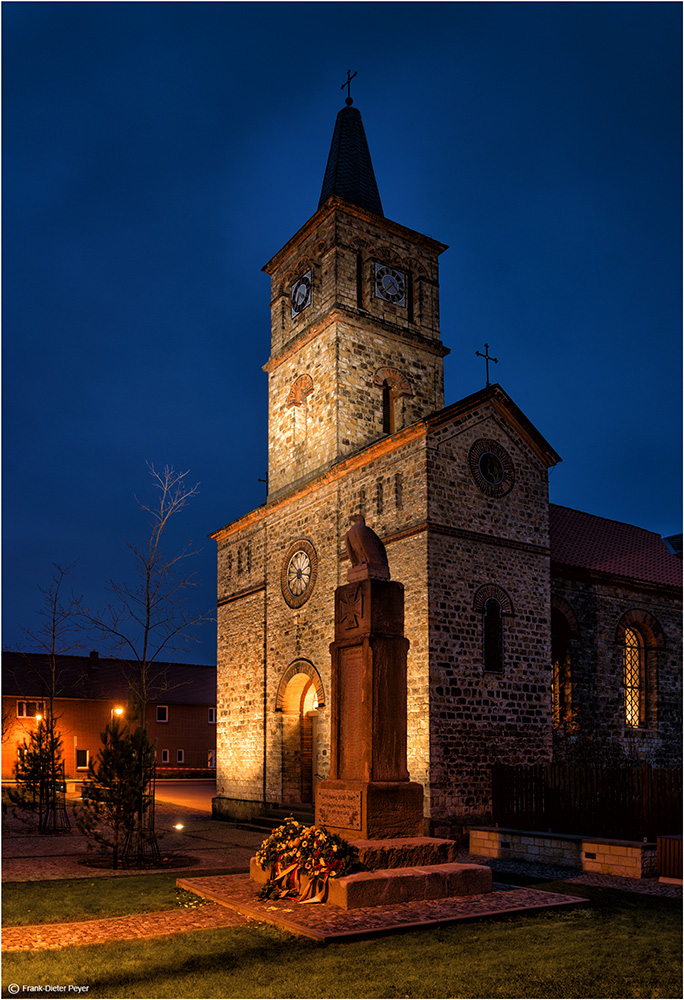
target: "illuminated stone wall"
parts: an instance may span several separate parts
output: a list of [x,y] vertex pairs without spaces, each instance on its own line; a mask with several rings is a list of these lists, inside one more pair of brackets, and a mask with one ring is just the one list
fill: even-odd
[[[392,577],[406,585],[406,634],[411,643],[408,664],[409,687],[408,754],[411,779],[425,783],[429,774],[427,561],[424,437],[403,442],[388,438],[314,484],[251,514],[216,534],[219,552],[218,684],[218,812],[242,816],[260,812],[264,802],[277,803],[291,797],[294,723],[290,713],[278,707],[293,671],[315,671],[322,685],[323,703],[318,707],[315,776],[328,776],[330,732],[330,643],[333,637],[335,588],[346,581],[347,559],[343,541],[351,513],[364,512],[368,522],[386,541]],[[303,539],[313,546],[318,571],[311,596],[300,608],[292,608],[284,598],[282,576],[290,550]],[[243,574],[236,573],[238,551]]]
[[[459,412],[456,404],[453,420],[436,425],[429,436],[430,599],[431,706],[430,720],[433,751],[431,773],[433,829],[439,833],[458,833],[464,824],[483,821],[491,815],[491,765],[498,761],[522,764],[540,763],[551,759],[550,642],[550,599],[547,470],[537,444],[534,448],[511,419],[503,420],[495,397]],[[472,471],[470,458],[482,440],[497,443],[512,464],[512,486],[505,495],[483,491]],[[503,616],[503,668],[500,673],[485,669],[483,643],[483,614],[477,598],[483,590],[511,601]]]
[[[383,436],[383,382],[386,378],[393,387],[392,406],[395,430],[408,425],[443,407],[443,349],[439,337],[438,284],[438,255],[443,245],[388,221],[383,222],[347,205],[318,213],[266,268],[271,275],[272,353],[265,367],[269,374],[269,488],[271,498]],[[405,305],[392,304],[374,294],[375,262],[385,262],[406,274],[409,288]],[[292,317],[291,290],[302,275],[311,276],[311,301],[298,315]]]

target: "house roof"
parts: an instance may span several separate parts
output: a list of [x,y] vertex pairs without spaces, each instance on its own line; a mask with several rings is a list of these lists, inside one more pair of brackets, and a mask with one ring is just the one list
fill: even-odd
[[682,585],[682,560],[670,552],[660,535],[632,525],[604,518],[558,505],[550,504],[550,545],[552,562],[566,566],[608,573],[651,583],[678,586]]
[[338,112],[328,158],[318,207],[320,208],[335,194],[348,202],[383,217],[383,210],[360,112],[355,107],[347,106]]
[[[129,678],[135,677],[135,667],[123,660],[96,656],[65,655],[57,657],[57,696],[63,698],[126,701],[129,690]],[[156,663],[150,667],[148,703],[216,705],[216,666],[175,663]],[[2,653],[3,694],[35,698],[46,697],[49,689],[49,660],[47,654],[35,654],[11,651]]]

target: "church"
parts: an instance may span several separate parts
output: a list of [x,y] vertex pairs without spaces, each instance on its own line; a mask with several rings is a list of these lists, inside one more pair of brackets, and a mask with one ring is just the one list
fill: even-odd
[[439,258],[446,245],[385,218],[360,113],[349,96],[336,121],[317,211],[264,267],[271,280],[271,354],[268,360],[268,495],[265,504],[211,534],[218,547],[217,791],[214,816],[245,821],[271,807],[312,803],[316,782],[327,777],[330,757],[330,663],[335,589],[348,581],[345,536],[352,515],[361,514],[385,544],[392,579],[404,584],[408,667],[408,767],[411,780],[423,785],[426,834],[458,837],[467,826],[491,820],[493,765],[552,762],[679,765],[681,722],[681,560],[655,533],[549,503],[548,472],[561,458],[498,383],[445,406],[439,307]]

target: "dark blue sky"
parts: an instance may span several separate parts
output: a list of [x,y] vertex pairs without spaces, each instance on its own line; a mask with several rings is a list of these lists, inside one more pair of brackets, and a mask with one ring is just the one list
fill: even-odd
[[[450,244],[441,261],[442,338],[452,351],[445,364],[447,404],[483,386],[485,370],[475,353],[487,341],[499,362],[492,373],[564,459],[550,477],[552,501],[668,534],[681,531],[681,6],[677,3],[4,3],[3,15],[3,379],[4,647],[21,644],[20,625],[31,626],[53,563],[79,561],[70,579],[91,606],[103,603],[105,581],[133,576],[124,539],[135,541],[145,524],[133,497],[149,495],[146,461],[189,470],[201,493],[177,521],[171,543],[198,542],[201,604],[215,603],[215,544],[206,535],[263,502],[267,457],[267,379],[261,367],[269,356],[269,280],[259,269],[315,211],[346,68],[358,71],[351,93],[363,117],[386,217]],[[208,627],[188,658],[207,663],[215,659],[214,632]]]

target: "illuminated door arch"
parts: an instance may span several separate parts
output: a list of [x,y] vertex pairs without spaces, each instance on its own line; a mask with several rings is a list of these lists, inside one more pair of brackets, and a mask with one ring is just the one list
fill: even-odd
[[277,699],[276,708],[281,714],[281,768],[282,789],[281,800],[283,804],[309,804],[313,802],[315,765],[317,760],[318,710],[324,703],[323,690],[319,674],[309,662],[303,661],[294,664],[287,670],[280,683]]

